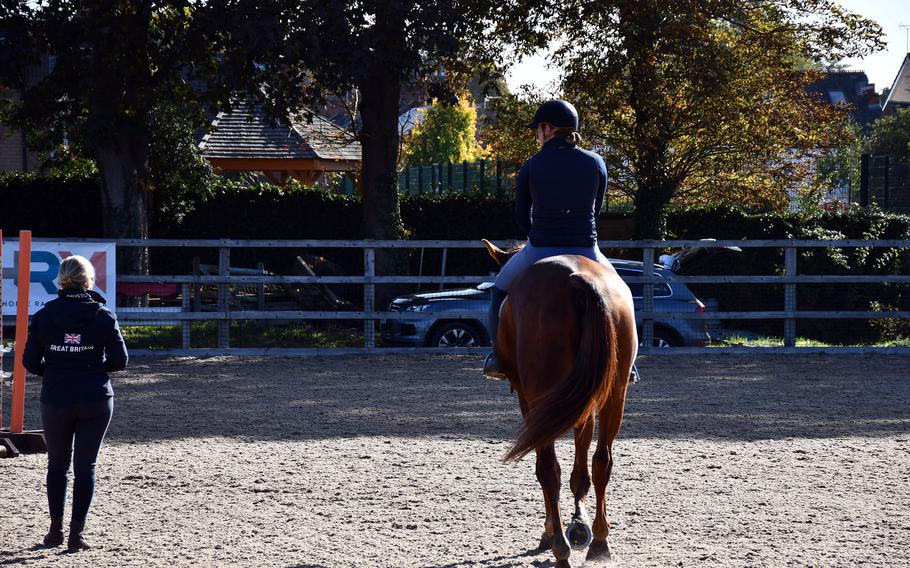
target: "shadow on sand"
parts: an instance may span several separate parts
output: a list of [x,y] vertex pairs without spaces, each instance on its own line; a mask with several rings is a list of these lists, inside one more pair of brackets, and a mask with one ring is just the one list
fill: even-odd
[[[364,436],[413,437],[429,436],[509,439],[518,423],[518,406],[506,382],[492,382],[480,378],[481,359],[476,356],[383,356],[331,358],[285,358],[137,359],[127,372],[115,376],[115,414],[108,440],[122,441],[223,436],[247,439],[326,439]],[[640,363],[644,380],[630,387],[622,438],[711,438],[744,440],[855,435],[888,435],[910,431],[910,382],[894,372],[910,368],[910,359],[897,357],[737,357],[716,355],[694,358],[653,357]],[[30,377],[28,416],[37,421],[37,378]]]

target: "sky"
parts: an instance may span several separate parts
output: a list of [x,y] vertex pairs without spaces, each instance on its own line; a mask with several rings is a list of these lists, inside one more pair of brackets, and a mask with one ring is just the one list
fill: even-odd
[[[848,69],[864,70],[878,92],[891,85],[908,50],[907,39],[908,29],[899,27],[903,25],[910,27],[910,0],[837,0],[841,5],[851,11],[876,21],[881,25],[886,45],[885,49],[860,60],[854,59],[844,61]],[[543,94],[554,94],[556,89],[554,84],[559,75],[558,69],[548,66],[545,53],[540,53],[513,66],[507,76],[508,87],[513,91],[523,84],[531,84]]]

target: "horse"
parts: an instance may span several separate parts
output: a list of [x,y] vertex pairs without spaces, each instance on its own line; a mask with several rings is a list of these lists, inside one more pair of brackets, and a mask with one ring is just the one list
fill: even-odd
[[[536,476],[543,490],[546,518],[539,550],[552,549],[558,568],[569,567],[570,550],[588,548],[588,560],[610,560],[611,553],[608,541],[609,526],[606,508],[606,489],[613,467],[612,445],[620,429],[631,368],[637,354],[638,344],[632,293],[614,270],[582,256],[564,255],[539,260],[514,279],[503,306],[495,346],[503,370],[517,396],[524,421],[503,461],[516,461],[536,451]],[[561,473],[554,446],[555,440],[570,429],[574,429],[575,457],[570,483],[575,505],[572,521],[564,532],[559,504]],[[595,430],[595,416],[599,416],[599,434],[592,462],[596,506],[592,531],[585,504],[592,480],[586,461]],[[489,254],[501,267],[518,249],[505,252],[486,240],[482,241]]]

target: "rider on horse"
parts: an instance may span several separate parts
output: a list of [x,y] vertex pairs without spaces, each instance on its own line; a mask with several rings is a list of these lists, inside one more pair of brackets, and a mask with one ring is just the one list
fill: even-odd
[[[499,324],[500,309],[512,282],[521,271],[541,259],[564,254],[580,255],[610,267],[609,262],[597,246],[596,217],[603,203],[607,184],[607,171],[603,159],[595,153],[578,147],[581,138],[577,131],[579,124],[578,113],[571,103],[561,100],[550,100],[540,106],[528,127],[535,129],[541,150],[526,161],[518,173],[516,187],[515,216],[516,224],[529,236],[529,243],[503,266],[492,288],[489,316],[490,329],[495,341]],[[494,347],[484,364],[483,374],[497,378],[504,378]]]

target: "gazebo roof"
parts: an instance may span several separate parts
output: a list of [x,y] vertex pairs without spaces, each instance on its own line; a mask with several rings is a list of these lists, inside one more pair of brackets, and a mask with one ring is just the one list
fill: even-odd
[[320,160],[358,162],[362,159],[360,142],[351,139],[350,134],[324,118],[314,114],[311,121],[288,119],[289,124],[277,125],[268,120],[262,109],[245,103],[239,103],[229,112],[219,113],[212,124],[212,132],[203,137],[199,145],[204,157],[210,159]]

